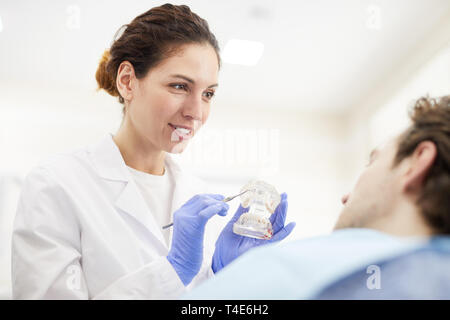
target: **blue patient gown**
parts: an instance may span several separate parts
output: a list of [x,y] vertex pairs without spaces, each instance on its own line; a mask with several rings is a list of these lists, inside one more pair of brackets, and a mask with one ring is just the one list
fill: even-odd
[[368,276],[365,269],[357,271],[330,285],[314,298],[317,299],[388,299],[450,299],[450,236],[440,236],[438,237],[433,237],[427,246],[404,254],[394,258],[377,263],[379,267],[381,276],[380,287],[376,290],[367,288],[365,282]]
[[[359,281],[355,287],[369,291],[383,291],[384,268],[386,261],[390,261],[399,257],[406,257],[425,248],[430,248],[430,239],[418,237],[395,237],[370,229],[342,229],[327,235],[277,244],[272,244],[255,248],[237,259],[210,279],[182,297],[184,299],[313,299],[317,298],[332,299],[346,296],[347,291],[341,291],[329,286],[351,275],[355,275],[354,279],[348,278],[347,288],[352,289],[350,285],[355,281]],[[379,284],[382,288],[374,288],[367,284],[375,276],[374,269],[378,269],[381,280]],[[444,239],[440,244],[444,251],[450,252],[449,239]]]

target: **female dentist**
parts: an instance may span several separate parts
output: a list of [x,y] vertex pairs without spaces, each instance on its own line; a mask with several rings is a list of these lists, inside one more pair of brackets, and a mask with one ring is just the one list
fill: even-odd
[[[220,64],[218,44],[207,23],[187,7],[167,4],[152,9],[134,19],[104,54],[96,74],[99,88],[118,98],[123,105],[123,121],[116,135],[108,134],[101,142],[66,154],[59,154],[46,159],[28,174],[20,198],[15,219],[12,243],[12,271],[13,299],[174,299],[216,272],[250,248],[285,238],[292,230],[296,223],[284,226],[287,208],[287,197],[285,193],[273,216],[274,236],[270,241],[241,237],[232,232],[232,224],[245,211],[241,206],[219,235],[206,236],[205,227],[208,220],[215,215],[225,216],[229,208],[222,195],[203,193],[206,187],[198,180],[180,168],[169,154],[182,152],[195,133],[208,118],[211,100],[216,89]],[[161,228],[173,220],[173,230]]]

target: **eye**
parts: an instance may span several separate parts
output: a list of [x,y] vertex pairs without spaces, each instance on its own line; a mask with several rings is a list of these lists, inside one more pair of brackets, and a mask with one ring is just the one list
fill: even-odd
[[187,90],[187,86],[184,84],[171,84],[170,86],[175,89],[178,90],[182,90],[186,91]]
[[213,91],[207,91],[202,94],[209,100],[212,99],[215,94],[215,92]]

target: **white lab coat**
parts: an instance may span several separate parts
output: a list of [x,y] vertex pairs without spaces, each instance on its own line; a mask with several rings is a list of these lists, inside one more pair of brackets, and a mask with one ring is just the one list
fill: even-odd
[[[212,275],[211,262],[215,242],[223,222],[217,221],[221,217],[213,217],[206,226],[203,264],[200,271],[186,289],[166,257],[169,251],[162,234],[131,175],[110,133],[100,143],[65,154],[54,155],[36,167],[27,176],[17,208],[12,241],[12,274],[13,298],[18,299],[174,299]],[[167,154],[165,164],[173,173],[175,184],[172,206],[173,212],[195,194],[208,192],[205,183],[182,170],[172,155]]]

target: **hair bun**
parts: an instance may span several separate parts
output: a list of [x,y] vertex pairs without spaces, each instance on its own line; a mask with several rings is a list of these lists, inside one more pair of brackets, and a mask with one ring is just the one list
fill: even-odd
[[117,90],[115,82],[115,77],[111,73],[109,67],[108,69],[108,64],[110,60],[110,52],[107,48],[104,52],[100,61],[95,75],[98,85],[97,91],[102,89],[109,93],[110,95],[115,96],[119,96],[119,92]]

